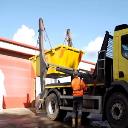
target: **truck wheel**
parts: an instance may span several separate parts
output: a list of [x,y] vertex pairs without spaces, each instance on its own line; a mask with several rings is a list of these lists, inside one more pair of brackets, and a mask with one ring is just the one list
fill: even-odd
[[56,95],[57,94],[51,93],[46,99],[46,109],[47,117],[51,120],[62,120],[66,115],[66,111],[64,111],[60,110],[59,105],[58,99]]
[[105,111],[106,113],[106,117],[108,121],[112,128],[126,128],[128,125],[128,100],[125,95],[124,95],[120,93],[115,93],[111,95],[107,102]]

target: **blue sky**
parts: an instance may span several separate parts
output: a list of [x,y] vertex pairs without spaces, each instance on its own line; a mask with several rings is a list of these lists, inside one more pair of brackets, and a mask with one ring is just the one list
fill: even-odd
[[[20,29],[24,26],[29,29],[30,29],[32,33],[35,33],[29,38],[31,38],[36,42],[38,34],[38,20],[41,16],[44,20],[46,29],[53,47],[64,42],[65,32],[67,28],[70,28],[72,33],[73,41],[74,46],[80,49],[85,49],[83,50],[89,51],[88,52],[84,57],[84,59],[96,62],[97,50],[102,43],[98,44],[98,40],[101,43],[104,36],[106,30],[110,31],[112,35],[113,33],[114,27],[119,24],[126,23],[127,25],[128,21],[128,15],[127,17],[128,8],[128,1],[126,0],[1,0],[0,5],[1,3],[0,12],[0,37],[5,37],[10,39],[14,39],[14,36],[18,31]],[[91,55],[89,52],[90,47],[92,47],[92,49],[93,53]],[[26,39],[27,37],[27,33],[25,37]],[[20,35],[20,38],[24,38],[23,36],[21,37]],[[94,48],[97,46],[98,48]]]

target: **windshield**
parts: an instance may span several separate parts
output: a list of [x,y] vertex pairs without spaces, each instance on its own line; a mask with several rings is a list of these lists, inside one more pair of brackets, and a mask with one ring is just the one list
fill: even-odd
[[121,49],[123,57],[126,57],[124,58],[128,59],[128,33],[127,35],[123,35],[121,38]]

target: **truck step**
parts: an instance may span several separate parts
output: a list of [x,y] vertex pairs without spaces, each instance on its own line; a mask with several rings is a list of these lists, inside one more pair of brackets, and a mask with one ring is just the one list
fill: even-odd
[[61,95],[60,98],[63,99],[73,99],[73,96],[63,95]]
[[73,109],[73,107],[69,107],[61,106],[60,107],[61,110],[65,110],[72,111]]

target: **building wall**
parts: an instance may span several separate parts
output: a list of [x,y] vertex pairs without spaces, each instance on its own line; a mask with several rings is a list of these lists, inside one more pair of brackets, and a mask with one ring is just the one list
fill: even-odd
[[[37,52],[40,50],[36,47],[25,44],[0,37],[0,110],[2,107],[1,103],[2,103],[4,108],[14,108],[25,107],[29,107],[34,104],[33,103],[35,99],[36,95],[35,97],[35,76],[33,68],[31,63],[29,60],[29,58],[33,56]],[[3,102],[2,100],[3,98]]]
[[91,72],[92,71],[95,69],[95,63],[94,63],[87,61],[82,60],[79,65],[78,68],[79,69],[81,69],[86,70]]
[[[3,77],[0,81],[4,84],[2,85],[1,83],[0,89],[3,88],[4,88],[4,94],[3,92],[4,97],[3,106],[5,108],[30,107],[31,103],[34,101],[35,97],[35,85],[34,72],[32,68],[31,62],[29,60],[12,56],[4,55],[0,54],[0,68],[1,74]],[[3,79],[3,83],[2,81]]]

